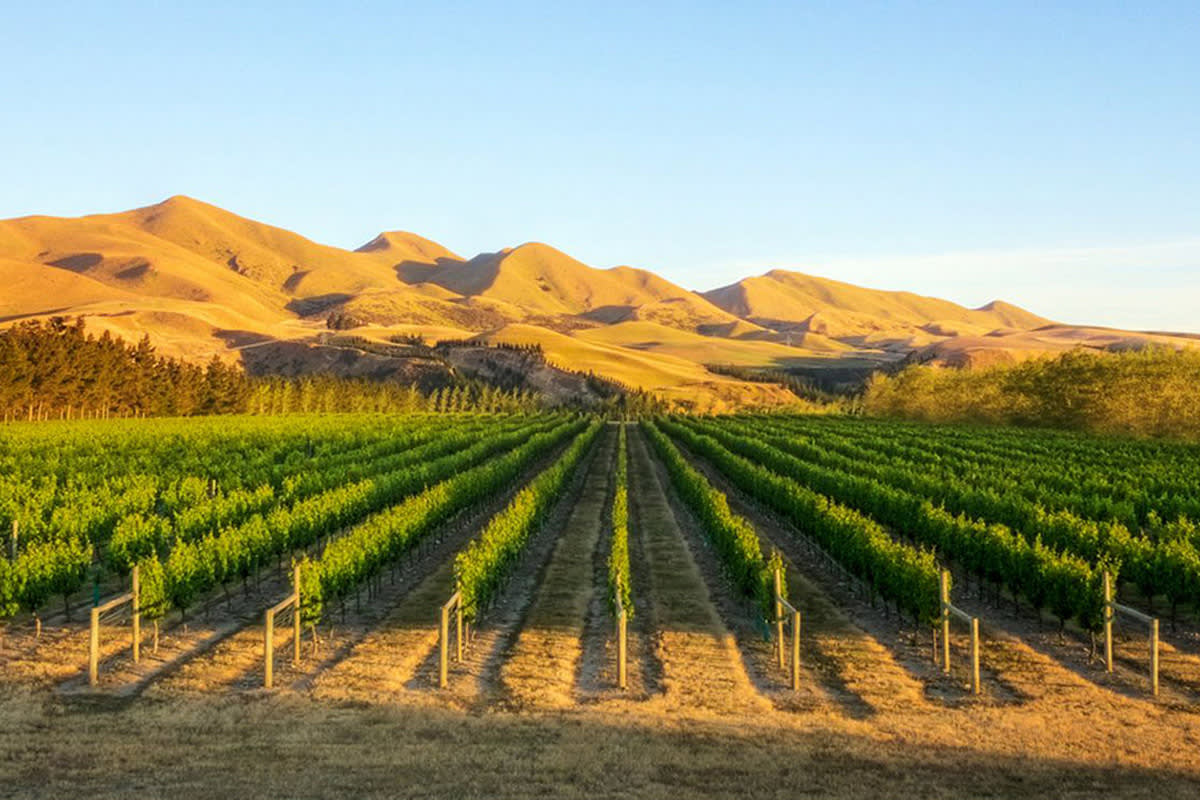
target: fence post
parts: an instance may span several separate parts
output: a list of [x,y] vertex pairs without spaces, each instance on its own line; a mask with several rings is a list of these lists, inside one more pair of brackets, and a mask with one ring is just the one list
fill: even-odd
[[971,617],[971,649],[972,671],[972,688],[973,694],[978,695],[981,693],[980,681],[980,651],[979,628],[979,619],[976,617]]
[[300,566],[296,565],[294,568],[293,627],[293,640],[294,644],[293,663],[295,666],[299,666],[301,658],[301,617],[300,613],[301,609]]
[[132,571],[132,656],[135,664],[140,662],[141,621],[140,606],[140,570],[136,564]]
[[89,685],[94,687],[98,685],[99,632],[99,609],[95,607],[91,608],[90,625],[89,648]]
[[463,627],[463,613],[462,604],[460,601],[456,606],[456,662],[461,663],[463,660],[464,650]]
[[780,569],[777,566],[774,572],[774,605],[776,629],[776,636],[778,659],[778,663],[781,670],[785,665],[785,659],[783,637],[783,611],[781,599],[782,589],[782,578]]
[[949,574],[947,570],[941,569],[940,575],[941,615],[943,671],[946,675],[950,673],[950,647]]
[[449,603],[441,607],[439,634],[439,688],[446,688],[448,684],[448,653]]
[[619,608],[618,617],[618,680],[619,688],[623,689],[627,689],[627,614],[622,604]]
[[269,609],[265,612],[264,645],[265,666],[264,673],[264,688],[269,690],[273,688],[273,664],[274,642],[274,609]]
[[792,672],[791,676],[792,688],[794,691],[800,689],[800,643],[801,615],[799,611],[794,610],[792,620]]
[[1151,651],[1150,655],[1151,659],[1151,675],[1152,691],[1154,696],[1158,696],[1159,692],[1159,620],[1156,618],[1151,620],[1151,628],[1150,643]]
[[1106,672],[1113,673],[1113,640],[1112,635],[1114,611],[1113,606],[1111,576],[1108,571],[1103,571],[1104,608],[1104,627]]

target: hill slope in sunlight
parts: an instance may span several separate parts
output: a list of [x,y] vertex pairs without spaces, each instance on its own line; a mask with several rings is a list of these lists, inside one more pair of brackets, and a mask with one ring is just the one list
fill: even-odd
[[[176,196],[154,205],[125,212],[70,218],[36,216],[0,221],[0,326],[57,315],[83,316],[89,327],[132,338],[146,335],[167,354],[200,360],[217,356],[251,365],[267,360],[248,357],[257,348],[286,344],[290,370],[302,370],[307,357],[316,371],[329,361],[331,329],[348,332],[367,342],[411,337],[541,345],[550,363],[656,393],[685,407],[717,409],[786,403],[791,395],[777,385],[737,380],[709,370],[708,366],[779,369],[882,365],[912,360],[961,365],[1011,361],[1075,346],[1120,349],[1155,343],[1176,346],[1196,343],[1192,337],[1134,333],[1059,325],[1001,300],[973,310],[942,299],[866,288],[780,269],[702,294],[688,290],[649,271],[627,266],[598,270],[546,244],[529,243],[467,258],[414,233],[388,230],[353,251],[318,243],[285,229],[252,220],[189,197]],[[336,349],[348,349],[342,336]]]

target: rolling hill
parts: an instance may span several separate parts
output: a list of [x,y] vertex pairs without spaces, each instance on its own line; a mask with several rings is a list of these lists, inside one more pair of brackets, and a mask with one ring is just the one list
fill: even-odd
[[858,369],[912,360],[967,366],[1016,360],[1077,346],[1119,349],[1158,343],[1178,346],[1197,343],[1194,337],[1126,332],[1058,324],[1000,300],[973,310],[942,299],[862,287],[779,269],[701,294],[629,265],[598,270],[544,243],[529,243],[467,258],[414,233],[389,230],[352,251],[321,244],[285,229],[258,222],[192,198],[176,196],[154,205],[125,212],[70,218],[30,216],[0,222],[0,327],[56,315],[83,316],[89,328],[131,337],[146,335],[165,353],[197,360],[218,356],[259,371],[274,369],[285,352],[289,371],[322,370],[353,360],[344,336],[331,345],[331,327],[367,342],[416,336],[429,340],[472,340],[477,344],[538,344],[553,367],[598,376],[659,395],[683,407],[714,409],[787,403],[793,397],[780,386],[734,379],[707,369],[708,365],[807,371]]

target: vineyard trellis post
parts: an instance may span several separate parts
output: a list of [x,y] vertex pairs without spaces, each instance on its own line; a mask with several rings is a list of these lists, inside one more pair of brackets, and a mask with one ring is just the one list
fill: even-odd
[[776,568],[774,572],[774,594],[776,633],[776,647],[779,665],[781,669],[786,667],[784,631],[784,611],[789,612],[791,619],[791,687],[794,691],[800,689],[800,645],[801,615],[800,611],[784,598],[782,592],[782,569]]
[[439,632],[439,688],[446,688],[448,684],[449,636],[449,617],[451,610],[455,611],[456,617],[457,638],[456,647],[456,662],[461,662],[463,658],[463,620],[462,597],[461,591],[456,591],[446,603],[441,606]]
[[617,601],[617,633],[618,655],[618,687],[623,690],[627,688],[627,613],[619,595]]
[[1159,620],[1130,607],[1116,602],[1114,596],[1111,573],[1106,570],[1103,574],[1105,654],[1106,671],[1112,674],[1114,667],[1113,644],[1113,622],[1118,611],[1147,625],[1149,629],[1150,680],[1153,696],[1159,696]]
[[942,639],[943,673],[949,675],[951,668],[950,645],[950,620],[953,616],[967,623],[970,630],[971,686],[972,694],[979,695],[981,691],[980,670],[980,648],[979,619],[955,607],[950,601],[949,591],[950,575],[948,570],[942,569],[940,573],[940,596]]
[[266,610],[264,616],[264,689],[273,689],[274,657],[274,624],[276,615],[291,607],[293,614],[293,664],[299,666],[301,654],[301,612],[300,565],[295,565],[293,575],[294,585],[292,594],[286,599]]
[[132,605],[132,636],[131,649],[134,662],[138,663],[140,659],[140,578],[138,566],[133,566],[131,591],[123,594],[102,604],[96,604],[92,607],[90,617],[88,673],[89,686],[96,687],[99,681],[100,619],[103,614],[128,603]]
[[782,577],[779,570],[775,569],[773,576],[774,614],[775,618],[778,665],[780,669],[785,667],[783,644],[783,610],[781,593]]
[[19,523],[18,519],[14,518],[11,524],[11,532],[9,544],[9,560],[15,562],[17,558],[19,541]]
[[140,604],[140,569],[135,565],[132,571],[131,584],[132,603],[131,608],[132,648],[132,658],[135,664],[140,662],[141,621]]

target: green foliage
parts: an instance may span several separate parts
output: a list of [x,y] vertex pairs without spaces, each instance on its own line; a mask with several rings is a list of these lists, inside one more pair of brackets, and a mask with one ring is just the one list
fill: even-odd
[[302,602],[304,619],[313,622],[319,620],[327,601],[344,596],[355,589],[361,582],[406,552],[439,524],[497,491],[513,480],[536,458],[581,430],[585,423],[572,421],[534,435],[514,449],[512,441],[504,444],[505,454],[469,468],[464,464],[442,475],[440,480],[418,494],[364,520],[330,543],[320,558],[302,562]]
[[[97,337],[86,333],[84,321],[55,317],[46,322],[28,320],[0,333],[0,408],[5,418],[39,420],[87,416],[109,417],[182,416],[243,413],[376,412],[403,414],[426,411],[491,413],[539,410],[540,398],[531,391],[514,388],[500,389],[476,382],[461,382],[442,388],[434,398],[402,383],[325,376],[284,377],[253,377],[215,357],[204,367],[156,354],[147,337],[132,345],[105,332]],[[362,340],[348,344],[367,350],[380,345]]]
[[619,431],[614,496],[610,514],[612,533],[611,549],[607,565],[608,571],[609,602],[613,613],[617,613],[618,606],[624,610],[628,618],[632,618],[634,612],[630,574],[629,536],[628,525],[628,486],[627,441],[626,425],[620,424]]
[[[537,425],[484,438],[471,446],[436,460],[411,465],[375,479],[360,481],[309,497],[285,508],[276,508],[265,516],[255,515],[241,525],[224,529],[197,542],[177,541],[166,561],[167,594],[174,605],[184,609],[202,591],[235,578],[248,576],[279,555],[315,542],[390,506],[425,487],[444,481],[494,454],[508,449],[526,439]],[[554,434],[536,434],[533,439],[539,441]]]
[[166,614],[170,606],[166,593],[166,582],[165,571],[161,562],[156,558],[145,558],[136,563],[139,570],[139,601],[140,611],[144,618],[149,620],[160,619]]
[[592,421],[553,465],[541,473],[527,486],[519,491],[507,507],[491,519],[480,535],[455,558],[455,574],[458,587],[461,592],[464,615],[473,621],[495,594],[531,536],[539,528],[601,428],[600,421]]
[[754,442],[731,436],[720,439],[698,433],[671,420],[662,420],[662,427],[698,454],[706,458],[741,489],[773,508],[815,540],[848,571],[860,577],[886,598],[893,600],[923,623],[931,623],[940,613],[939,570],[932,553],[895,541],[879,523],[852,509],[834,502],[794,479],[788,470],[774,471],[756,457],[746,458],[741,446],[758,455],[771,455],[757,450]]
[[0,558],[0,619],[15,615],[20,609],[20,597],[22,590],[22,586],[15,571],[13,564],[6,560]]
[[[1007,584],[1013,592],[1024,596],[1038,608],[1049,608],[1063,620],[1074,617],[1085,625],[1094,623],[1098,602],[1098,568],[1071,551],[1061,549],[1061,542],[1081,532],[1072,528],[1048,526],[1024,536],[1003,524],[981,521],[933,504],[928,498],[880,481],[830,469],[787,453],[788,442],[781,438],[764,437],[732,424],[730,432],[715,424],[693,423],[721,445],[808,488],[812,493],[853,508],[855,516],[868,515],[877,529],[881,523],[958,561],[963,566],[994,581]],[[1116,574],[1121,564],[1106,559],[1104,565]],[[1042,539],[1052,539],[1058,548],[1048,546]],[[925,602],[921,614],[930,610]]]
[[681,453],[653,421],[643,419],[642,427],[664,464],[678,493],[700,521],[702,528],[712,544],[727,574],[734,586],[757,603],[765,619],[771,619],[774,607],[774,573],[772,567],[763,555],[759,539],[751,523],[731,510],[725,495],[714,488],[702,474],[689,465]]
[[877,374],[869,383],[862,403],[867,414],[933,421],[971,421],[1041,426],[1124,435],[1200,439],[1200,352],[1193,350],[1176,351],[1164,348],[1148,348],[1137,352],[1101,353],[1079,349],[1054,357],[986,369],[960,370],[912,366],[892,376]]
[[107,563],[117,573],[123,575],[129,572],[131,565],[139,562],[149,556],[155,556],[166,548],[169,539],[171,526],[169,520],[160,516],[135,513],[125,517],[119,521],[109,542],[106,554]]
[[306,544],[470,464],[519,444],[532,434],[559,424],[563,418],[552,414],[534,421],[517,417],[364,417],[142,421],[20,427],[0,442],[0,516],[6,533],[11,519],[20,519],[19,558],[0,572],[1,611],[36,610],[52,596],[80,591],[88,580],[93,548],[110,571],[125,577],[134,564],[157,559],[163,571],[163,594],[169,603],[184,609],[217,583],[245,577],[288,550]]
[[37,612],[52,596],[69,594],[82,586],[87,577],[92,561],[92,549],[81,539],[73,538],[64,541],[36,542],[23,549],[8,571],[9,589],[3,593],[16,598],[18,607],[28,612]]
[[[1010,546],[1033,550],[1037,544],[1089,564],[1093,571],[1106,569],[1135,583],[1145,596],[1165,594],[1174,607],[1200,594],[1197,524],[1184,516],[1165,524],[1152,507],[1195,510],[1195,488],[1185,473],[1192,454],[1183,451],[1179,461],[1168,461],[1161,479],[1139,473],[1137,452],[1123,453],[1109,466],[1098,467],[1085,442],[1050,438],[1040,454],[1003,448],[999,459],[990,459],[982,433],[959,431],[970,445],[960,448],[937,445],[933,431],[922,427],[919,451],[896,445],[906,429],[889,423],[854,422],[852,442],[838,432],[851,430],[841,422],[757,419],[749,424],[731,420],[722,424],[723,431],[757,441],[756,457],[767,458],[765,447],[793,457],[772,462],[821,492],[838,497],[905,533],[936,529],[935,512],[921,507],[926,503],[968,521],[985,521],[1025,541]],[[1047,601],[1046,587],[1029,574],[1003,574],[992,566],[988,577],[1017,587],[1039,608]],[[1081,620],[1091,614],[1092,601],[1081,592],[1075,613]],[[1155,446],[1149,452],[1155,459],[1164,458],[1163,447]],[[1049,571],[1054,559],[1043,556]],[[1089,573],[1079,581],[1095,582]],[[952,552],[950,543],[943,543],[944,552]]]

